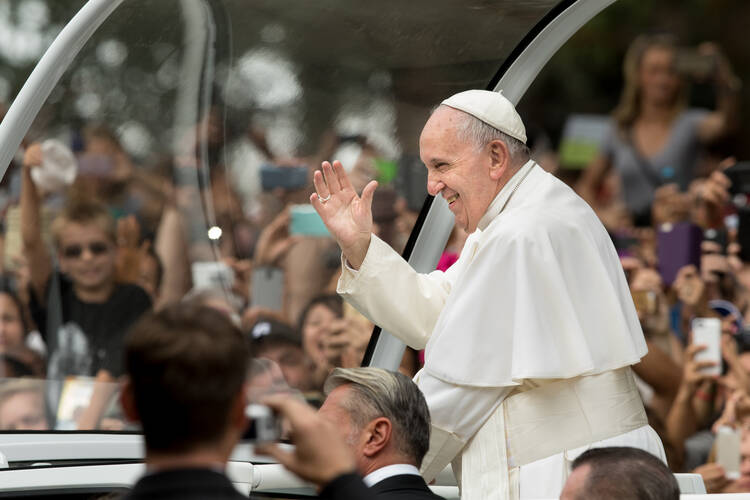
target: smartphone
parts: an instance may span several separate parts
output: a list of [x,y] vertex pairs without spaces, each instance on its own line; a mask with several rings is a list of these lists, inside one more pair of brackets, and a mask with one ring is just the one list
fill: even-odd
[[284,272],[282,269],[273,267],[261,267],[253,269],[251,278],[250,291],[251,302],[253,306],[266,308],[278,311],[282,311],[284,283]]
[[222,262],[212,261],[199,261],[192,263],[191,267],[193,284],[193,288],[209,288],[230,289],[234,282],[234,272],[228,265]]
[[309,169],[305,166],[279,166],[272,164],[265,164],[260,167],[261,183],[263,191],[270,191],[279,188],[287,190],[296,190],[304,188],[308,185]]
[[329,236],[329,232],[319,215],[312,205],[306,204],[304,205],[293,205],[290,209],[291,222],[290,225],[290,234],[317,237]]
[[736,240],[740,247],[739,258],[745,263],[750,262],[750,208],[743,208],[738,210],[737,215],[738,220],[737,235]]
[[738,162],[722,172],[728,177],[731,182],[729,192],[736,204],[736,199],[737,195],[746,195],[741,199],[742,203],[741,206],[747,205],[747,195],[750,195],[750,162],[746,161]]
[[740,475],[740,469],[741,455],[740,450],[741,440],[740,431],[727,426],[722,426],[718,428],[715,440],[716,452],[716,462],[724,468],[727,478],[733,480],[739,479]]
[[679,270],[683,267],[691,264],[700,270],[701,244],[703,237],[703,232],[700,227],[688,222],[682,222],[673,224],[664,224],[659,228],[657,236],[657,250],[660,274],[665,285],[672,286]]
[[254,443],[266,443],[278,441],[281,437],[281,427],[280,420],[273,411],[268,406],[257,404],[250,404],[246,406],[245,414],[248,419],[248,427],[242,439]]
[[707,79],[716,72],[718,61],[716,57],[712,54],[703,54],[693,49],[684,49],[679,52],[675,62],[675,69],[680,73],[686,76],[701,80]]
[[702,372],[712,375],[721,375],[722,360],[720,344],[721,340],[721,321],[716,318],[695,318],[692,322],[692,344],[705,345],[707,348],[697,353],[695,359],[697,361],[707,361],[714,362],[715,366],[704,368]]
[[725,256],[727,252],[728,241],[729,242],[728,234],[726,229],[720,229],[710,228],[705,230],[704,235],[704,241],[709,241],[715,243],[722,248],[717,252]]

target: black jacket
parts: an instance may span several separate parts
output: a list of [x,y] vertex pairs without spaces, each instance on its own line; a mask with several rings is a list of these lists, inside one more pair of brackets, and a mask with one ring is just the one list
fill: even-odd
[[319,498],[328,500],[443,500],[442,498],[432,493],[421,476],[405,474],[389,477],[367,489],[360,476],[352,473],[340,476],[327,485],[321,492]]
[[431,491],[421,476],[409,474],[403,474],[390,477],[378,482],[369,488],[376,496],[377,500],[444,500]]
[[197,469],[181,469],[158,472],[144,476],[136,483],[131,491],[122,500],[172,499],[197,500],[215,499],[220,500],[249,500],[236,490],[229,479],[222,473],[209,469]]

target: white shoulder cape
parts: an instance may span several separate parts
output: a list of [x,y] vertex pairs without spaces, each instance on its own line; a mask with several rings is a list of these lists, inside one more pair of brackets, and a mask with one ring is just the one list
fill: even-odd
[[[608,234],[590,207],[563,183],[530,161],[512,178],[492,204],[476,232],[469,237],[458,261],[445,273],[417,274],[381,241],[374,237],[359,273],[345,267],[337,290],[370,319],[413,347],[422,349],[426,342],[425,371],[449,383],[479,387],[515,386],[525,379],[555,379],[594,374],[638,363],[647,349],[621,264]],[[501,208],[526,170],[531,169],[502,212]]]

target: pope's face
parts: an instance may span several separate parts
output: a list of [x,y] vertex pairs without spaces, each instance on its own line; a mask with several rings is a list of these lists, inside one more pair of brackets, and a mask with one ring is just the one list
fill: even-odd
[[455,217],[455,223],[470,234],[475,230],[479,222],[497,193],[497,183],[490,175],[492,161],[488,146],[478,149],[475,144],[460,139],[457,132],[464,122],[465,114],[449,107],[442,106],[436,110],[425,125],[420,138],[420,156],[428,171],[427,191],[434,196],[440,194],[447,202]]

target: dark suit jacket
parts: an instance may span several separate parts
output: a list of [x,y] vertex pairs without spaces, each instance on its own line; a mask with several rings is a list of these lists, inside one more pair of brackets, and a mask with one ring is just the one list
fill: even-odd
[[444,500],[431,491],[421,476],[406,474],[389,477],[379,482],[369,488],[376,496],[377,500]]
[[405,474],[390,477],[375,484],[371,488],[366,487],[361,477],[354,473],[341,475],[329,483],[320,493],[319,498],[325,500],[443,500],[442,498],[432,493],[421,476]]
[[135,484],[133,488],[122,500],[172,499],[195,500],[201,499],[234,500],[248,500],[245,496],[241,495],[234,487],[229,479],[222,473],[209,469],[194,469],[181,469],[158,472],[144,476]]

